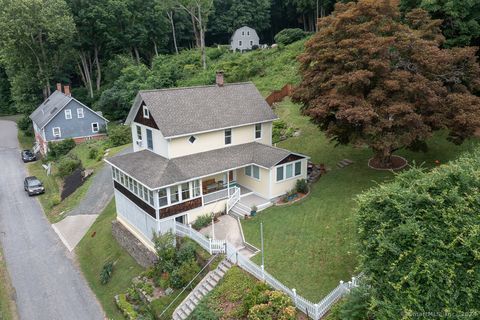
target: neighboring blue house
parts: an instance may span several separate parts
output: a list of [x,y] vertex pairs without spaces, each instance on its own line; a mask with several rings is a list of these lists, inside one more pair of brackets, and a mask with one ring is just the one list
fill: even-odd
[[57,141],[69,138],[73,138],[77,144],[88,140],[101,138],[105,136],[108,122],[101,114],[94,111],[70,95],[70,86],[64,86],[64,92],[62,92],[62,86],[57,83],[57,90],[48,97],[29,117],[32,121],[35,134],[35,139],[37,143],[37,148],[45,155],[48,151],[48,142]]
[[247,26],[243,26],[235,31],[232,36],[230,46],[233,51],[239,50],[240,51],[251,50],[255,46],[259,47],[259,37],[254,29]]

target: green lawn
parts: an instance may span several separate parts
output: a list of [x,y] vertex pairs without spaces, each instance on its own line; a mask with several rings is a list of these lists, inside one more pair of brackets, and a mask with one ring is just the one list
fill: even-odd
[[[106,314],[109,319],[123,319],[122,315],[115,305],[114,298],[115,294],[124,293],[131,284],[132,278],[140,274],[144,269],[136,263],[132,257],[121,247],[113,237],[111,231],[111,221],[115,219],[115,204],[113,199],[95,222],[81,241],[75,250],[82,271],[92,289],[101,303]],[[109,283],[105,285],[101,284],[99,278],[100,272],[105,262],[114,261],[115,265],[112,277]]]
[[0,320],[11,320],[18,319],[16,312],[16,306],[14,301],[12,297],[13,292],[3,256],[2,248],[0,246]]
[[[296,288],[298,293],[315,302],[319,301],[338,284],[339,280],[347,280],[356,273],[356,229],[354,220],[355,196],[368,188],[393,177],[393,173],[368,169],[367,162],[372,154],[369,149],[362,148],[358,149],[348,146],[335,147],[307,118],[300,115],[299,107],[289,101],[285,101],[276,109],[277,114],[289,124],[301,130],[301,135],[277,144],[281,147],[311,156],[313,162],[325,164],[332,169],[314,185],[308,198],[293,205],[281,207],[273,207],[262,212],[256,218],[242,222],[246,240],[260,247],[260,221],[264,223],[265,247],[265,269],[291,288]],[[470,140],[459,146],[449,143],[446,139],[445,134],[439,133],[429,140],[429,153],[415,153],[407,151],[397,152],[412,162],[429,167],[433,166],[435,160],[445,162],[455,158],[464,151],[472,149],[479,140]],[[353,160],[354,164],[339,170],[335,163],[345,158]],[[258,254],[253,260],[260,264],[260,258]]]

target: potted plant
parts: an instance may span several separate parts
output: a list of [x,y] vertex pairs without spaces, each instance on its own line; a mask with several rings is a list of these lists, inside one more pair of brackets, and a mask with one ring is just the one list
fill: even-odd
[[251,216],[255,216],[257,211],[257,208],[254,204],[251,208]]

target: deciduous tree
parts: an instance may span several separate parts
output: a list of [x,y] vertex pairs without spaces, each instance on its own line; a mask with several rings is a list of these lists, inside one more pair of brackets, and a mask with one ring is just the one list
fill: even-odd
[[332,16],[321,19],[319,32],[307,42],[305,52],[300,58],[303,79],[294,95],[294,100],[304,105],[304,112],[331,138],[340,144],[366,144],[374,151],[376,162],[383,167],[390,167],[392,153],[401,148],[419,149],[425,147],[425,140],[436,130],[447,129],[453,142],[460,143],[480,126],[480,98],[474,95],[480,88],[480,67],[476,59],[475,48],[440,49],[443,39],[439,28],[441,21],[431,20],[423,10],[417,9],[407,16],[405,25],[401,19],[397,1],[391,0],[376,1],[372,0],[361,0],[356,3],[338,4]]

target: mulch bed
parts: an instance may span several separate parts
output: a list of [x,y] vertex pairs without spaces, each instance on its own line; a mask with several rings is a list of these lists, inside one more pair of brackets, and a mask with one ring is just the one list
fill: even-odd
[[376,170],[398,170],[403,169],[406,165],[407,167],[408,161],[404,158],[399,156],[393,155],[392,157],[391,155],[391,160],[392,166],[387,168],[383,167],[382,166],[378,160],[374,158],[369,159],[368,164],[369,167]]
[[307,194],[299,193],[297,193],[297,197],[292,200],[293,201],[284,202],[283,198],[282,198],[275,203],[276,206],[280,206],[292,204],[299,201],[303,199],[308,195],[310,194],[310,190]]

